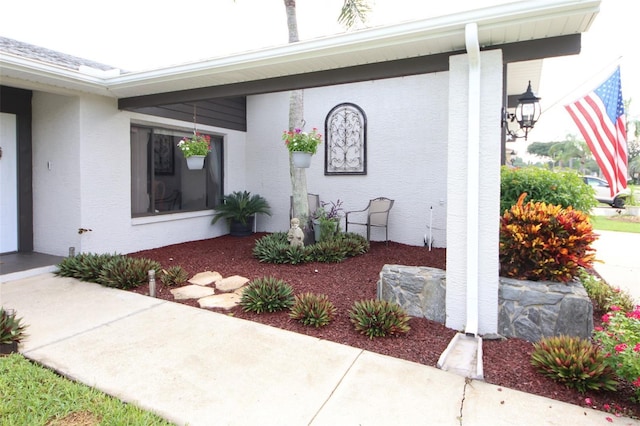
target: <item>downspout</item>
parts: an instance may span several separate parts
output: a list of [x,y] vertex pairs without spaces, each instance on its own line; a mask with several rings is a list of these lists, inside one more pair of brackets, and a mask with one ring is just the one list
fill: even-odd
[[480,51],[478,37],[478,28],[476,22],[465,25],[465,40],[469,63],[468,126],[467,173],[467,227],[466,286],[466,319],[465,334],[474,336],[478,335],[478,277],[479,269],[478,265],[479,245],[479,193],[480,103],[481,76],[480,63]]

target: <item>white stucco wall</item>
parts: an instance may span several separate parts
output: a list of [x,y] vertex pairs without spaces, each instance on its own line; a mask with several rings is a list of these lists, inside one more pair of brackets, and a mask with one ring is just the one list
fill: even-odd
[[[319,194],[322,201],[342,200],[345,210],[356,210],[364,208],[370,199],[382,196],[396,200],[389,219],[389,236],[391,240],[411,245],[422,245],[429,221],[430,208],[433,207],[433,235],[435,247],[446,246],[446,225],[447,122],[448,72],[438,73],[309,89],[304,90],[305,131],[317,126],[323,134],[325,118],[333,107],[344,102],[355,103],[363,109],[367,118],[367,176],[324,176],[324,144],[313,158],[311,166],[306,172],[308,192]],[[282,131],[288,127],[288,92],[248,97],[247,101],[248,119],[247,146],[247,182],[249,191],[264,195],[272,206],[273,216],[259,218],[259,228],[268,231],[286,231],[289,226],[289,198],[291,191],[287,150],[281,140]],[[384,229],[372,231],[372,240],[384,240]],[[365,227],[354,227],[349,229],[365,235]]]
[[[221,221],[213,227],[210,223],[213,211],[178,213],[141,218],[131,218],[130,123],[136,123],[177,128],[190,131],[191,124],[178,121],[119,111],[115,99],[87,95],[65,96],[35,91],[33,102],[34,251],[57,255],[67,255],[69,247],[75,247],[76,252],[125,253],[182,242],[209,238],[227,233],[227,225]],[[246,184],[243,164],[245,155],[245,133],[201,125],[201,130],[215,133],[224,136],[225,174],[225,192],[244,188]],[[78,228],[92,229],[79,235]]]
[[79,166],[81,138],[80,117],[80,101],[78,97],[59,95],[35,91],[32,99],[33,189],[33,209],[34,251],[57,255],[67,255],[69,247],[79,247],[80,239],[77,230],[80,225],[81,211],[81,171]]
[[[478,233],[477,250],[470,250],[478,255],[478,333],[484,334],[497,332],[499,262],[498,261],[501,131],[500,120],[502,101],[502,55],[500,50],[481,52],[481,90],[479,162],[480,166],[478,179],[480,190],[478,217]],[[449,167],[447,176],[449,199],[447,226],[448,233],[446,277],[447,283],[446,306],[446,327],[458,330],[465,329],[466,320],[467,258],[467,198],[463,195],[467,193],[467,169],[459,165],[466,165],[469,146],[467,133],[468,95],[469,76],[467,54],[450,57],[450,73],[448,107],[450,119],[449,130]]]

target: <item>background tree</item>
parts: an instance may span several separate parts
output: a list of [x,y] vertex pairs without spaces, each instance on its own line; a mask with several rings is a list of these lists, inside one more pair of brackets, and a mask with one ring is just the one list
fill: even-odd
[[[291,153],[290,156],[290,173],[292,189],[293,207],[293,216],[298,218],[306,236],[305,243],[311,239],[311,228],[308,214],[309,208],[307,194],[306,169],[294,167]],[[367,0],[345,0],[338,18],[338,22],[350,28],[359,22],[364,23],[367,14],[370,10]],[[304,127],[304,109],[303,90],[294,90],[290,92],[289,117],[289,130]],[[288,30],[289,43],[299,42],[295,0],[284,0]]]
[[550,160],[551,167],[557,166],[560,167],[567,167],[578,170],[580,173],[585,174],[591,172],[596,172],[599,170],[595,161],[586,142],[579,140],[575,134],[568,134],[564,141],[542,142],[535,142],[529,145],[526,152]]

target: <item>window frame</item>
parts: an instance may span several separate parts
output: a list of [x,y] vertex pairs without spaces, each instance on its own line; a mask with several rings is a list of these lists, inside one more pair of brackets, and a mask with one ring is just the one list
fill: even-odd
[[[177,146],[177,142],[180,138],[193,134],[193,130],[189,130],[185,128],[162,123],[143,123],[131,121],[130,126],[130,137],[129,141],[130,153],[130,212],[132,219],[156,218],[162,216],[189,213],[191,215],[201,212],[208,213],[212,211],[221,203],[224,192],[225,158],[224,152],[226,139],[225,135],[219,132],[202,129],[198,133],[209,135],[215,147],[208,155],[207,162],[212,161],[208,156],[217,155],[217,162],[220,170],[214,172],[215,176],[204,175],[204,191],[205,203],[209,203],[210,191],[214,193],[212,204],[201,208],[185,208],[181,206],[177,209],[159,210],[150,206],[157,206],[156,194],[151,189],[160,182],[162,177],[168,178],[184,172],[187,168],[186,163]],[[155,169],[158,162],[154,155],[162,151],[153,146],[149,149],[147,145],[142,149],[147,151],[144,161],[146,162],[145,179],[146,192],[144,194],[136,193],[136,174],[134,161],[134,143],[133,136],[135,128],[147,132],[152,141],[155,135],[164,134],[171,137],[171,142],[166,146],[172,146],[173,150],[166,152],[166,161],[159,161],[164,166],[160,172]],[[135,212],[136,198],[147,198],[147,210],[143,212]],[[215,179],[220,181],[218,185],[211,181]],[[183,185],[182,178],[178,182]],[[177,196],[182,198],[182,192]]]

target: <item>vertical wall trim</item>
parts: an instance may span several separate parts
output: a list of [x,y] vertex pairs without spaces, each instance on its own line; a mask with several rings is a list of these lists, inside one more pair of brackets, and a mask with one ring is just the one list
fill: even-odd
[[466,48],[469,56],[468,105],[468,124],[467,129],[468,145],[467,168],[467,237],[466,304],[466,321],[465,332],[476,336],[478,332],[478,277],[479,203],[480,118],[480,88],[481,84],[480,53],[478,38],[478,28],[476,23],[470,23],[465,26],[465,36]]

